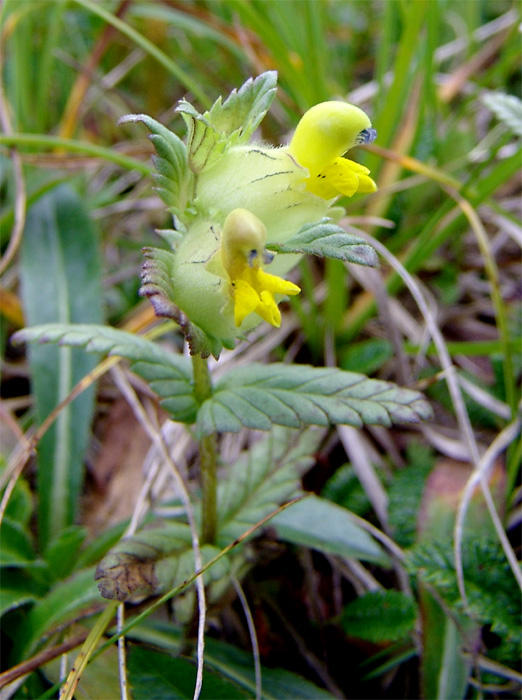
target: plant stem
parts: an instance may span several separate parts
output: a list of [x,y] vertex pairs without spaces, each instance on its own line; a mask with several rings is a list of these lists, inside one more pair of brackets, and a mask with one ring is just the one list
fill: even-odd
[[[213,434],[199,439],[199,444],[201,471],[202,501],[202,521],[201,544],[215,543],[217,533],[217,436]],[[194,392],[197,402],[201,404],[212,395],[212,384],[207,362],[199,354],[192,357],[194,376]]]

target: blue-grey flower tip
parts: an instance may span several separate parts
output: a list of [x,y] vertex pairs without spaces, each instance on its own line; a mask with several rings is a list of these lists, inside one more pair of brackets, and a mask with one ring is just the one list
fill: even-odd
[[368,128],[361,131],[358,135],[356,141],[358,145],[370,143],[374,141],[377,137],[377,133],[376,129],[372,128]]

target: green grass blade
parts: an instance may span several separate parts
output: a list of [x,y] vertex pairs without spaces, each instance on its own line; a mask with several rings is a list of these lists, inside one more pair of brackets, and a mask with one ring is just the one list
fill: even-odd
[[[98,322],[102,321],[100,276],[101,270],[96,234],[79,197],[65,185],[57,188],[40,199],[29,211],[24,235],[21,264],[23,305],[28,323],[35,324],[52,321],[73,322],[77,321]],[[41,543],[44,547],[65,528],[73,522],[77,512],[77,503],[83,479],[83,458],[87,445],[93,407],[94,393],[90,388],[72,404],[63,410],[53,428],[46,433],[39,446],[39,534]],[[39,423],[66,397],[78,381],[95,366],[97,360],[70,348],[42,347],[33,346],[29,354]]]

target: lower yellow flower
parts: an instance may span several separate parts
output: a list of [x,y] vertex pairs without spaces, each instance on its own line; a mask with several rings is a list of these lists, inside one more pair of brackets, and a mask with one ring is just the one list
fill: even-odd
[[291,282],[265,272],[262,267],[263,263],[271,261],[272,256],[265,251],[266,231],[264,224],[252,213],[244,209],[236,209],[230,213],[224,222],[221,245],[221,262],[230,282],[230,292],[234,306],[234,321],[236,326],[240,326],[248,315],[255,312],[264,320],[274,326],[279,327],[281,322],[281,315],[274,295],[297,295],[301,289]]
[[366,193],[376,191],[377,187],[374,181],[368,176],[370,171],[362,165],[341,157],[354,146],[374,141],[377,132],[372,129],[370,119],[361,109],[343,102],[330,101],[316,105],[305,113],[299,123],[287,150],[300,165],[308,169],[309,175],[305,182],[307,190],[323,199],[331,199],[342,194],[350,197],[357,192]]

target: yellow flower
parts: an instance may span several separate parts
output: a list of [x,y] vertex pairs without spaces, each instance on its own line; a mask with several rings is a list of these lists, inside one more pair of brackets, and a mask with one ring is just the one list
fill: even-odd
[[279,277],[266,273],[263,269],[263,263],[269,263],[273,257],[265,251],[266,231],[264,224],[252,213],[244,209],[236,209],[227,216],[223,226],[221,248],[221,262],[230,282],[230,292],[234,306],[234,320],[236,326],[240,326],[248,315],[254,312],[273,326],[280,327],[281,315],[273,294],[292,295],[300,293],[300,287]]
[[369,170],[361,165],[342,157],[350,149],[357,145],[372,142],[376,136],[376,130],[372,129],[370,119],[361,109],[347,103],[332,101],[328,101],[314,106],[303,115],[288,148],[290,155],[302,166],[308,170],[309,175],[305,182],[307,190],[323,199],[331,199],[342,194],[350,197],[357,192],[366,193],[376,191],[377,187],[375,183],[369,176]]

